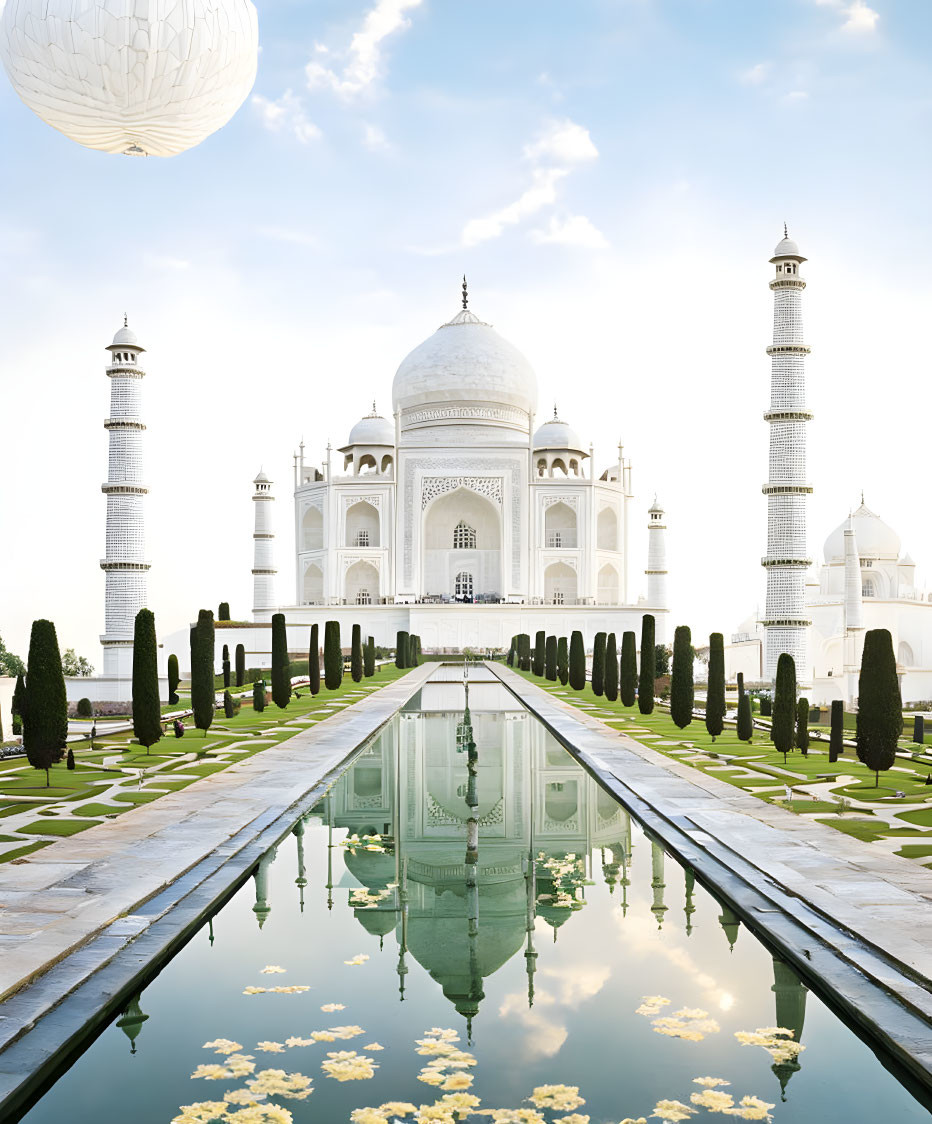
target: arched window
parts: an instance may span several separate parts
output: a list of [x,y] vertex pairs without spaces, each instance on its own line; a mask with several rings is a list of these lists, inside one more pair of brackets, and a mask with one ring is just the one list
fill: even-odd
[[459,599],[471,600],[474,592],[473,575],[469,572],[461,571],[456,575],[455,582],[455,596]]
[[377,508],[369,502],[361,500],[351,504],[346,513],[346,545],[352,547],[376,547],[380,546],[379,529],[379,513]]
[[453,538],[453,549],[476,549],[476,530],[462,520],[454,527]]
[[370,545],[369,538],[369,531],[366,529],[361,529],[356,532],[355,537],[354,546],[359,547],[367,547]]
[[545,544],[547,548],[575,548],[577,544],[577,524],[575,511],[566,503],[558,502],[549,506],[545,512]]
[[366,588],[361,588],[357,590],[356,597],[356,605],[368,605],[372,603],[370,591]]
[[597,545],[598,549],[614,551],[618,549],[618,521],[615,511],[610,507],[605,507],[599,513],[597,521]]
[[864,578],[862,581],[862,597],[875,597],[875,586],[872,578]]
[[323,546],[323,518],[321,510],[315,507],[309,507],[302,518],[303,542],[304,551],[320,550]]
[[305,604],[320,604],[323,600],[323,574],[321,568],[315,565],[310,565],[305,572],[303,586],[303,600]]
[[914,655],[911,647],[906,641],[900,641],[898,646],[897,661],[900,665],[908,667],[914,666],[915,662]]

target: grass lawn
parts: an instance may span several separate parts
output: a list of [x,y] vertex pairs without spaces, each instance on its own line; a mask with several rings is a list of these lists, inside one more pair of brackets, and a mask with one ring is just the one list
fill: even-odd
[[18,848],[5,852],[0,857],[0,863],[12,861],[50,845],[51,841],[47,840],[39,840],[24,845]]
[[111,815],[117,814],[126,809],[114,808],[111,806],[92,802],[77,808],[73,809],[73,814],[77,816],[96,818],[100,818]]
[[89,820],[59,819],[50,819],[32,823],[18,829],[20,833],[62,836],[71,836],[92,826],[95,821]]

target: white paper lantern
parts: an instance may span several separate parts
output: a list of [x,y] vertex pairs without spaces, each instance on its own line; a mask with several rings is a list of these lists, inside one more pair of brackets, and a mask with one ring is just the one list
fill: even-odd
[[258,50],[258,15],[251,0],[5,0],[0,31],[0,55],[16,93],[41,119],[82,145],[105,152],[170,156],[195,146],[228,121],[247,97],[255,80]]

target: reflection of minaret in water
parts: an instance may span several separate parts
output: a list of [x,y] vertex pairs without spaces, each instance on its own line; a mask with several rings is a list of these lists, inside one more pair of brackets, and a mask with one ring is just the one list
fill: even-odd
[[686,917],[686,932],[687,936],[691,935],[693,929],[691,921],[691,917],[696,908],[692,900],[694,890],[695,878],[693,870],[688,867],[684,867],[685,889],[685,905],[684,910]]
[[[774,984],[771,990],[775,996],[775,1026],[794,1031],[793,1041],[800,1042],[805,1018],[807,989],[795,972],[783,962],[773,958]],[[781,1100],[786,1101],[786,1087],[791,1076],[801,1068],[797,1056],[789,1060],[775,1063],[771,1068],[781,1085]]]
[[212,948],[214,943],[213,920],[212,916],[208,921],[208,930],[209,942]]
[[651,886],[653,894],[653,903],[650,908],[658,924],[658,929],[662,928],[663,918],[667,908],[663,900],[663,892],[665,888],[664,875],[664,851],[658,843],[652,840],[651,844],[652,852],[652,877]]
[[729,942],[730,950],[733,950],[740,928],[740,919],[725,902],[720,902],[722,912],[718,919],[724,932]]
[[332,867],[333,845],[333,831],[332,798],[330,789],[328,789],[326,796],[327,819],[328,829],[327,860],[327,880],[326,887],[328,892],[327,901],[327,906],[329,912],[333,907],[333,871]]
[[277,847],[273,847],[260,859],[254,874],[256,899],[253,909],[261,930],[271,910],[268,900],[268,877],[269,869],[277,854]]
[[304,849],[304,841],[305,825],[303,819],[299,819],[295,825],[292,832],[297,842],[297,851],[298,873],[295,883],[299,888],[299,900],[300,910],[303,914],[304,906],[304,889],[308,883],[305,870]]
[[121,1016],[116,1022],[116,1026],[120,1028],[129,1040],[131,1044],[131,1054],[135,1055],[136,1051],[135,1043],[144,1022],[151,1017],[142,1012],[140,1005],[141,995],[137,995],[128,1003]]
[[[404,1002],[405,976],[409,973],[405,960],[407,949],[408,903],[407,880],[407,857],[401,861],[401,874],[399,880],[399,896],[401,915],[401,937],[399,945],[399,957],[396,969],[399,979],[399,993],[400,1001]],[[399,833],[396,832],[396,841],[399,841]]]
[[467,932],[469,952],[469,965],[470,991],[465,1000],[457,1003],[457,1008],[467,1019],[467,1042],[472,1043],[472,1019],[478,1013],[480,1001],[484,998],[478,954],[479,913],[478,864],[478,804],[477,785],[478,757],[476,744],[474,739],[468,702],[468,662],[464,667],[465,693],[465,704],[463,724],[466,743],[468,776],[466,798],[469,811],[466,826],[466,844],[465,867]]

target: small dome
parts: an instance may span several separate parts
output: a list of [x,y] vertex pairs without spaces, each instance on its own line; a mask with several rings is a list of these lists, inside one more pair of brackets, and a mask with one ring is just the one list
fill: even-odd
[[775,248],[773,256],[769,261],[774,262],[779,259],[788,258],[801,262],[808,260],[800,254],[797,243],[785,235]]
[[569,425],[558,418],[555,409],[553,418],[538,428],[533,437],[533,449],[538,450],[565,450],[579,452],[584,455],[582,442],[576,433]]
[[262,483],[269,483],[271,482],[266,474],[261,469],[254,481],[255,484]]
[[[851,518],[859,557],[880,558],[897,560],[902,542],[896,532],[862,502]],[[845,519],[829,536],[825,541],[823,552],[826,563],[844,560],[844,534],[850,520]]]
[[108,349],[128,347],[138,351],[146,350],[139,345],[136,334],[129,327],[125,317],[123,326],[119,328],[115,335],[111,344]]
[[659,502],[657,495],[655,493],[652,505],[649,509],[649,513],[655,513],[664,514],[664,508]]
[[393,446],[395,441],[395,427],[392,421],[377,414],[373,405],[373,412],[359,420],[351,429],[346,448],[356,445],[387,446]]
[[535,373],[526,358],[488,324],[481,321],[470,310],[463,310],[412,351],[401,363],[395,375],[392,391],[393,408],[403,410],[421,406],[460,403],[512,406],[531,414],[536,406],[537,389]]

